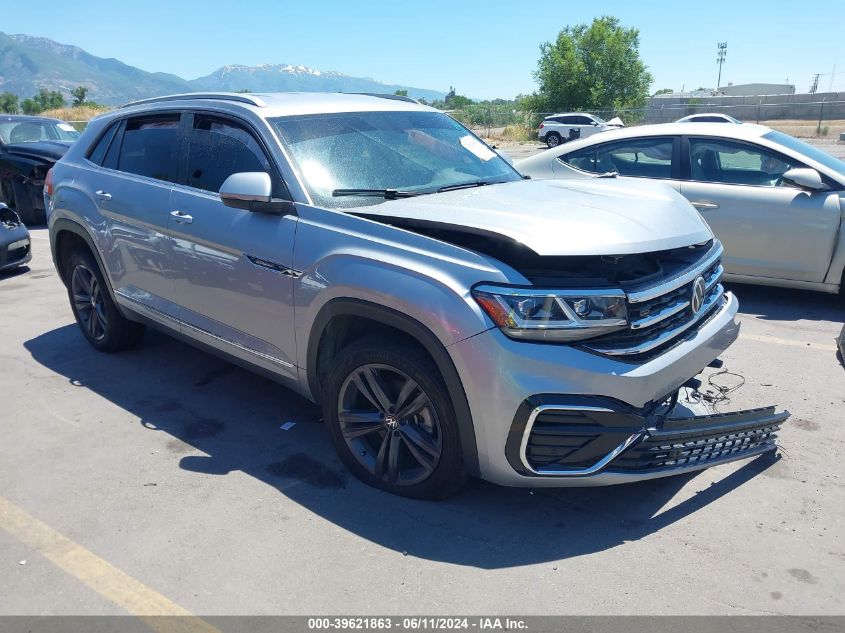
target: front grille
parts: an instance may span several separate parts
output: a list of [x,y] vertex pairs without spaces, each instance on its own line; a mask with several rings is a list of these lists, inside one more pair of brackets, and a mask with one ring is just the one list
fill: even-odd
[[[693,266],[669,279],[647,287],[628,291],[627,309],[630,325],[628,329],[589,341],[585,347],[595,352],[633,361],[646,360],[664,351],[682,340],[682,335],[690,335],[696,331],[711,317],[716,314],[724,302],[724,287],[719,283],[724,272],[721,263],[722,246],[716,241],[710,250]],[[692,304],[693,288],[698,277],[703,277],[705,287],[704,298],[698,311],[693,311]]]
[[[709,430],[705,428],[693,431],[676,431],[670,430],[652,431],[650,435],[617,458],[610,467],[613,471],[636,472],[702,466],[725,460],[741,459],[776,448],[776,434],[785,416],[772,414],[770,418],[763,416],[746,425],[733,425],[728,429],[716,426]],[[768,413],[767,409],[748,413]],[[716,421],[721,416],[709,416]],[[735,415],[726,413],[725,417]],[[667,421],[668,426],[673,421]]]

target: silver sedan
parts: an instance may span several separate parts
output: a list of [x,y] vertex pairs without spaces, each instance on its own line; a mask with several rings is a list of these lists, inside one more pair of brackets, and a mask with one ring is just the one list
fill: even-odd
[[724,245],[727,280],[808,289],[834,293],[845,287],[843,272],[845,268],[845,162],[823,151],[786,134],[755,124],[729,125],[718,123],[672,123],[605,132],[546,151],[514,163],[519,172],[537,178],[575,178],[607,176],[656,180],[669,185],[686,197],[701,213]]

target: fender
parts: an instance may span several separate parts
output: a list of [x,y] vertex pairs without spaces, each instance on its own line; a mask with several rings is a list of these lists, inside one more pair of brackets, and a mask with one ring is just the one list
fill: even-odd
[[432,357],[445,382],[449,395],[454,407],[463,454],[464,463],[468,473],[478,475],[479,471],[476,440],[472,418],[467,398],[459,375],[447,349],[435,335],[421,323],[413,318],[387,307],[353,298],[336,298],[327,302],[321,309],[312,324],[307,347],[307,377],[309,389],[314,397],[318,399],[320,390],[317,378],[317,356],[320,340],[327,325],[335,316],[356,316],[385,324],[410,336],[424,347]]
[[95,259],[105,280],[110,297],[117,308],[126,318],[130,318],[116,300],[110,279],[94,240],[88,232],[81,224],[66,218],[56,218],[50,222],[49,232],[51,253],[55,268],[66,287],[68,282],[65,278],[65,272],[59,262],[57,249],[59,233],[66,231],[75,234],[84,240]]

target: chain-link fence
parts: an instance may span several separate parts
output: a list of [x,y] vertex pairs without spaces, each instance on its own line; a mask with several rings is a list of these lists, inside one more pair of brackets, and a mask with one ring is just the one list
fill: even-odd
[[[798,137],[828,137],[836,139],[845,131],[845,100],[828,100],[823,98],[817,101],[782,103],[766,103],[761,99],[754,103],[744,103],[727,105],[709,102],[704,99],[691,99],[685,103],[654,103],[645,108],[592,110],[585,111],[606,121],[616,117],[620,118],[626,126],[672,122],[689,115],[707,113],[720,113],[729,115],[743,122],[759,123]],[[536,139],[539,125],[545,117],[557,114],[550,112],[526,112],[504,107],[473,105],[463,109],[451,111],[451,115],[484,137],[527,141]]]
[[[827,137],[835,139],[845,132],[845,99],[821,99],[814,101],[799,102],[767,103],[761,97],[755,104],[748,98],[743,99],[744,103],[725,104],[709,101],[705,98],[697,99],[693,98],[681,103],[657,98],[646,108],[589,110],[585,111],[606,121],[618,117],[628,126],[673,122],[688,115],[707,113],[720,113],[729,115],[744,122],[760,123],[798,137]],[[450,115],[480,135],[487,138],[520,141],[536,140],[538,128],[543,119],[557,113],[549,112],[528,112],[515,109],[513,105],[489,103],[485,104],[472,104],[463,108],[449,111]],[[87,125],[87,121],[68,121],[80,132]]]

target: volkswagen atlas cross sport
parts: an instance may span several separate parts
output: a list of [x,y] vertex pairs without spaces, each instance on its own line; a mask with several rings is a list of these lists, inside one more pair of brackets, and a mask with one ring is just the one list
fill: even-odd
[[787,415],[770,407],[728,414],[695,415],[683,402],[692,380],[737,338],[737,300],[720,285],[722,247],[692,207],[678,193],[654,184],[603,179],[567,182],[524,180],[499,154],[446,114],[407,99],[381,95],[313,94],[191,94],[140,101],[95,119],[54,169],[46,189],[52,252],[81,332],[96,349],[111,353],[136,344],[146,324],[179,336],[256,371],[321,404],[328,433],[341,460],[361,480],[393,493],[426,498],[448,496],[471,474],[504,485],[540,487],[621,483],[691,471],[775,449],[775,432]]

